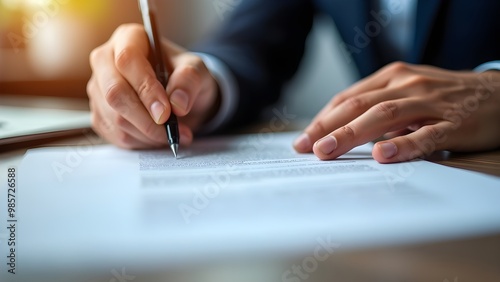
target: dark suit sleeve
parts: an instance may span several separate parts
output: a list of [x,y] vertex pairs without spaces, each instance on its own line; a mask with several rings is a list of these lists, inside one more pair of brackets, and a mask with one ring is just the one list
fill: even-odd
[[234,75],[238,85],[239,95],[237,110],[227,126],[233,126],[256,120],[261,110],[277,100],[283,84],[294,74],[297,69],[304,52],[306,38],[311,28],[314,12],[311,1],[305,0],[243,0],[240,5],[226,21],[220,31],[209,41],[196,48],[195,51],[207,53],[218,58],[228,66]]

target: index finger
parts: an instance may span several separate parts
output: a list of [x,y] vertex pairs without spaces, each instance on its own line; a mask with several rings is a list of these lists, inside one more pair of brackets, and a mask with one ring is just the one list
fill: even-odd
[[311,152],[313,147],[313,143],[323,137],[327,134],[340,127],[347,124],[363,114],[373,106],[385,101],[401,99],[406,94],[398,89],[381,89],[383,90],[372,91],[350,98],[329,111],[315,117],[315,119],[305,128],[304,132],[294,143],[294,148],[299,152],[304,153]]
[[114,48],[114,56],[117,69],[135,91],[152,118],[158,124],[162,124],[169,118],[171,111],[171,106],[166,91],[158,80],[154,70],[147,58],[149,53],[149,41],[142,25],[131,25],[116,32]]
[[417,99],[401,99],[398,100],[382,102],[371,108],[366,112],[346,125],[337,129],[315,143],[313,147],[313,151],[320,159],[325,160],[334,159],[346,153],[355,147],[371,141],[381,136],[386,133],[404,128],[411,124],[421,120],[437,119],[438,117],[434,116],[428,105]]

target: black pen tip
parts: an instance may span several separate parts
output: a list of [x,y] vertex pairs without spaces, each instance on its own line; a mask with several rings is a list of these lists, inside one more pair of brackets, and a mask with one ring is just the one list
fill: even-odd
[[170,145],[170,147],[176,159],[178,158],[178,149],[179,145],[177,144],[174,144]]

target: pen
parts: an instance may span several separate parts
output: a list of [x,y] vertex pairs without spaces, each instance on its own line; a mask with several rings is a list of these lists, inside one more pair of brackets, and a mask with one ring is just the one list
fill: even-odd
[[[150,1],[148,0],[139,0],[139,4],[142,16],[144,27],[148,37],[150,45],[149,59],[158,79],[161,83],[164,89],[166,89],[170,73],[173,69],[169,62],[168,57],[164,57],[161,45],[161,41],[156,23],[156,15],[151,8]],[[166,130],[169,144],[176,159],[177,157],[180,136],[179,138],[178,120],[176,116],[172,111],[170,117],[164,125]]]

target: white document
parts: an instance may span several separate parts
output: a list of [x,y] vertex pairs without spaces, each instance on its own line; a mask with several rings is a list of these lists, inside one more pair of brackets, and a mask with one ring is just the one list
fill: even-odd
[[290,145],[297,133],[284,133],[209,139],[197,142],[190,149],[182,148],[176,161],[169,150],[145,151],[124,151],[109,145],[38,149],[29,151],[19,168],[18,197],[18,243],[19,271],[61,268],[68,269],[126,267],[160,267],[208,260],[257,255],[270,256],[311,252],[319,241],[344,250],[376,245],[410,243],[500,232],[500,179],[476,173],[446,167],[424,161],[382,165],[371,159],[371,145],[361,146],[335,161],[319,161],[313,154],[296,154]]

